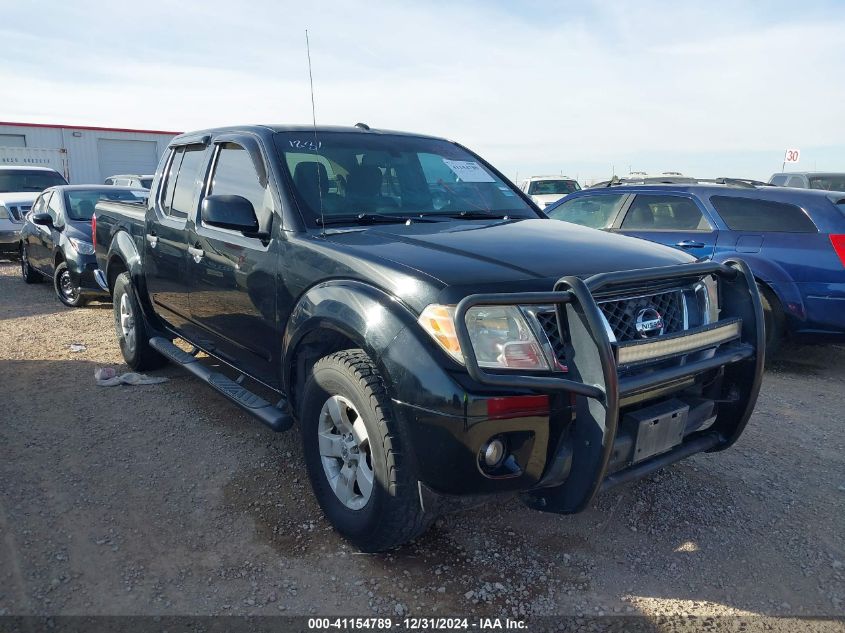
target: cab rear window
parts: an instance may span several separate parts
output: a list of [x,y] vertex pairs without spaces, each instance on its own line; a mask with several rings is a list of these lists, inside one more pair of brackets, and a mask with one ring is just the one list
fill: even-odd
[[765,200],[746,198],[722,196],[712,196],[710,200],[719,214],[731,230],[740,231],[775,232],[806,233],[815,233],[819,230],[812,221],[800,207],[790,204]]

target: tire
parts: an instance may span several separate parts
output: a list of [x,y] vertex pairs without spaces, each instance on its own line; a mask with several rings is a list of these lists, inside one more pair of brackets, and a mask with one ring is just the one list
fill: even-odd
[[53,281],[54,289],[59,300],[65,305],[69,307],[83,307],[87,301],[82,295],[80,287],[74,285],[71,276],[67,263],[63,261],[56,266]]
[[758,283],[764,317],[766,356],[767,363],[774,358],[780,347],[784,337],[784,324],[785,318],[779,302],[772,292],[767,288]]
[[[404,447],[408,445],[401,428],[392,416],[389,398],[377,369],[367,354],[358,348],[331,354],[318,361],[305,385],[300,410],[300,422],[306,466],[314,493],[324,513],[337,531],[362,550],[368,552],[382,551],[407,542],[426,530],[435,516],[424,512],[421,505],[416,474]],[[348,438],[330,430],[337,411],[353,426]],[[341,485],[352,480],[352,486]],[[350,466],[357,459],[358,466]],[[336,410],[330,403],[338,404]]]
[[39,283],[43,281],[42,275],[32,268],[29,262],[26,246],[22,244],[20,248],[20,261],[22,277],[25,283],[30,284]]
[[131,278],[128,272],[124,272],[117,277],[113,293],[113,310],[116,332],[123,357],[128,366],[135,371],[142,371],[160,368],[167,363],[167,359],[150,346],[143,315],[132,288]]

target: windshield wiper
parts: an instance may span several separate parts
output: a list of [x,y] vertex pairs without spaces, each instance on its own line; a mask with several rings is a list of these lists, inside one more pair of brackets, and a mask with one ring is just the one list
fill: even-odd
[[359,224],[394,223],[436,222],[436,220],[421,216],[388,214],[380,213],[362,213],[352,215],[330,216],[317,219],[317,223],[323,225],[350,223]]
[[494,219],[499,220],[506,219],[510,219],[509,215],[495,214],[491,212],[485,212],[468,210],[468,211],[441,213],[430,214],[432,215],[436,215],[459,219]]

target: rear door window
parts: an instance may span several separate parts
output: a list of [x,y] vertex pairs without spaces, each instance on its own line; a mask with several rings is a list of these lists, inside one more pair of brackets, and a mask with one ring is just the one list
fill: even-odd
[[546,209],[547,215],[554,219],[570,222],[592,228],[604,228],[609,226],[626,198],[626,194],[599,194],[587,196],[583,196],[566,201],[550,210]]
[[798,176],[793,176],[788,179],[786,186],[790,187],[801,188],[805,188],[804,182],[802,178]]
[[770,184],[781,186],[785,186],[787,179],[787,175],[775,175],[770,180]]
[[802,209],[795,205],[779,202],[749,198],[721,196],[712,196],[710,200],[714,207],[730,229],[737,231],[772,232],[814,233],[818,231],[815,225]]
[[695,203],[688,197],[663,195],[637,195],[628,210],[620,228],[624,230],[649,231],[712,231],[711,226]]
[[178,219],[184,219],[194,212],[197,206],[197,195],[200,172],[204,164],[205,146],[187,146],[176,148],[168,173],[164,196],[163,212],[170,217]]

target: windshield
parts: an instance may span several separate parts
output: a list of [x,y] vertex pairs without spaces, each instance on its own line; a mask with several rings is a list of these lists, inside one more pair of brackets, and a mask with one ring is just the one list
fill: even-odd
[[94,213],[95,206],[98,201],[105,200],[131,202],[143,202],[148,195],[148,191],[142,190],[123,190],[103,187],[105,188],[65,191],[65,206],[69,220],[75,221],[90,221]]
[[808,176],[809,183],[809,187],[813,189],[817,189],[835,191],[845,191],[845,174],[826,174],[828,175]]
[[530,182],[528,193],[530,195],[543,195],[550,194],[565,195],[571,193],[580,189],[579,185],[574,180],[539,180]]
[[53,171],[37,170],[21,170],[16,169],[6,171],[0,170],[0,193],[15,192],[40,192],[49,187],[67,184],[66,180],[57,172]]
[[141,186],[147,189],[151,189],[153,178],[151,177],[149,178],[144,178],[140,179],[140,182]]
[[466,150],[446,141],[408,136],[341,132],[320,132],[316,142],[314,132],[284,132],[276,135],[276,144],[288,172],[299,207],[317,224],[376,217],[388,221],[414,216],[444,216],[536,218],[536,214],[512,187],[488,169]]

